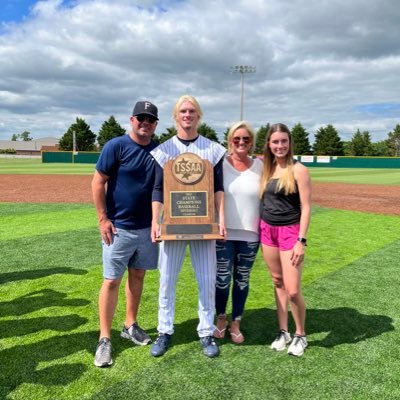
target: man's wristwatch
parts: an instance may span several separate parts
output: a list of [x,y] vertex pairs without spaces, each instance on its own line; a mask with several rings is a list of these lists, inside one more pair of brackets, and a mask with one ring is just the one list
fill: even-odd
[[305,238],[299,237],[297,240],[305,246],[307,246],[307,239]]

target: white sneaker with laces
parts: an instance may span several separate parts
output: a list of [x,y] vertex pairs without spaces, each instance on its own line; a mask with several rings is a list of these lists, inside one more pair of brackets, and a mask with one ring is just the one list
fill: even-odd
[[308,342],[307,341],[306,336],[296,335],[294,335],[294,338],[287,351],[289,355],[299,356],[303,355],[305,350],[308,346]]
[[281,351],[285,349],[287,345],[291,342],[291,334],[284,330],[280,330],[275,339],[272,343],[270,348],[276,351]]

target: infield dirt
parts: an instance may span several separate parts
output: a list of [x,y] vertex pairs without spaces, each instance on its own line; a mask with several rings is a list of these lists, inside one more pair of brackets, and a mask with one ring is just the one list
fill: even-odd
[[[0,175],[0,202],[54,203],[92,203],[91,188],[91,176],[55,175]],[[385,214],[400,215],[400,186],[370,185],[362,185],[313,182],[312,202],[317,205],[347,210],[360,211]]]

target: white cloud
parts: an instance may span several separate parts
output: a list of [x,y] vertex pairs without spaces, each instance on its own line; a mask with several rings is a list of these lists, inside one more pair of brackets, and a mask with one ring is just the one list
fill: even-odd
[[[12,134],[28,130],[36,137],[52,135],[61,136],[77,116],[84,117],[95,132],[111,114],[124,126],[128,127],[129,115],[136,99],[148,99],[159,105],[160,115],[159,133],[172,124],[171,111],[174,103],[181,94],[190,93],[198,97],[204,112],[204,121],[221,133],[240,116],[240,75],[230,73],[230,67],[239,64],[257,66],[257,73],[245,75],[245,117],[256,128],[268,122],[284,122],[291,126],[300,121],[311,134],[322,125],[333,124],[346,139],[358,129],[371,131],[373,140],[381,140],[399,122],[398,116],[371,112],[375,105],[392,104],[399,109],[398,97],[400,61],[399,24],[400,11],[396,0],[346,2],[342,0],[318,1],[260,0],[182,1],[77,0],[67,4],[60,0],[44,0],[36,3],[30,16],[20,23],[7,25],[0,38],[0,139],[9,139]],[[369,105],[368,112],[362,105]]]

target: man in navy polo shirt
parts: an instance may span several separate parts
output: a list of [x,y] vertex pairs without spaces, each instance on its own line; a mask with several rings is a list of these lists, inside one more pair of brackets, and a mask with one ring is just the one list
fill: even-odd
[[98,368],[112,365],[111,327],[118,299],[119,286],[126,268],[128,267],[128,277],[125,289],[126,299],[126,317],[121,336],[139,345],[145,345],[151,342],[150,338],[137,322],[137,315],[143,287],[145,271],[157,268],[158,248],[151,240],[151,224],[152,218],[151,201],[155,172],[155,162],[150,153],[157,145],[151,138],[155,131],[158,119],[158,108],[149,101],[138,101],[135,106],[130,121],[131,133],[113,139],[106,143],[99,157],[92,183],[92,190],[102,239],[103,257],[103,282],[99,296],[100,339],[97,346],[94,363]]

